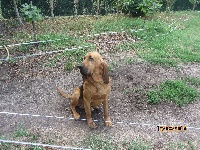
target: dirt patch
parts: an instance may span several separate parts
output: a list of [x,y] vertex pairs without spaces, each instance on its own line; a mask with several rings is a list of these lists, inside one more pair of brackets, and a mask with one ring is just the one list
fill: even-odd
[[[64,145],[79,146],[82,140],[87,136],[95,134],[103,134],[101,135],[112,137],[113,141],[117,142],[139,138],[145,140],[152,142],[152,149],[164,149],[165,145],[172,141],[179,142],[186,142],[189,140],[198,148],[200,148],[198,143],[200,142],[199,138],[200,134],[199,130],[191,129],[188,128],[187,132],[183,132],[177,133],[173,132],[169,133],[158,133],[157,125],[184,125],[192,127],[199,127],[200,121],[200,101],[196,101],[192,104],[188,104],[181,108],[172,103],[161,103],[157,105],[149,105],[146,100],[146,92],[157,86],[162,82],[168,79],[173,80],[188,76],[194,76],[200,78],[199,73],[199,64],[186,65],[182,65],[180,69],[152,65],[142,62],[135,63],[131,65],[122,65],[110,72],[112,79],[112,91],[109,100],[109,110],[114,126],[111,128],[105,128],[103,120],[102,109],[93,111],[93,118],[99,120],[97,123],[98,127],[95,131],[88,128],[85,121],[77,121],[67,119],[72,116],[69,107],[69,100],[65,99],[59,95],[55,89],[55,84],[64,89],[70,94],[74,87],[80,85],[82,79],[78,70],[73,70],[70,72],[64,72],[61,65],[50,69],[38,64],[40,59],[35,59],[31,59],[28,63],[21,61],[14,63],[1,65],[0,90],[0,97],[1,103],[0,108],[0,112],[12,112],[26,114],[41,115],[38,117],[0,114],[0,135],[5,135],[12,139],[13,131],[17,129],[20,125],[24,125],[25,129],[39,136],[36,142],[44,143],[50,141],[55,144],[60,145]],[[50,115],[59,117],[64,116],[65,119],[51,118],[44,117]],[[80,110],[82,116],[84,119],[84,111]],[[108,63],[111,62],[109,55],[108,56]],[[129,124],[132,122],[137,124]],[[145,124],[152,124],[150,125],[143,125]],[[122,124],[117,122],[123,122]]]

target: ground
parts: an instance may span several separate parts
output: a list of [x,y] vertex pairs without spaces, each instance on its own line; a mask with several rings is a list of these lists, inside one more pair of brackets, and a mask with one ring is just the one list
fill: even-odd
[[[51,68],[43,68],[39,65],[36,65],[41,58],[30,58],[29,64],[22,60],[8,64],[6,63],[1,65],[1,78],[0,97],[1,101],[0,112],[13,112],[21,114],[42,115],[38,117],[0,114],[0,123],[1,127],[0,134],[11,138],[14,131],[21,125],[28,131],[38,136],[37,142],[42,143],[46,142],[58,145],[68,145],[78,147],[85,137],[92,135],[100,134],[104,137],[112,137],[113,142],[118,143],[122,141],[135,139],[138,138],[144,141],[150,141],[152,149],[164,149],[169,142],[179,142],[186,143],[189,139],[195,147],[200,148],[198,143],[200,142],[199,138],[200,134],[199,129],[188,128],[186,132],[180,132],[162,133],[158,132],[158,125],[185,125],[188,127],[193,127],[198,128],[200,123],[200,101],[196,101],[192,104],[188,104],[183,107],[179,107],[172,103],[166,103],[162,102],[157,105],[151,105],[147,103],[145,93],[167,79],[179,79],[190,76],[199,77],[200,64],[195,63],[187,65],[183,64],[178,67],[164,67],[150,64],[144,61],[138,60],[131,64],[127,65],[123,65],[123,59],[118,60],[120,65],[116,68],[110,71],[110,75],[112,78],[112,91],[109,100],[109,111],[111,119],[113,123],[113,127],[109,128],[105,127],[103,120],[102,109],[92,111],[93,118],[99,120],[97,123],[98,129],[89,129],[85,121],[81,121],[67,120],[72,116],[69,107],[69,100],[60,96],[55,89],[55,85],[57,85],[69,93],[72,93],[74,87],[79,86],[81,82],[81,76],[78,70],[74,69],[68,72],[63,70],[62,65]],[[102,53],[107,59],[109,65],[112,58],[117,60],[117,54]],[[61,117],[64,116],[65,119],[49,118],[44,117],[49,115]],[[132,55],[133,58],[135,54],[127,53],[123,56]],[[82,118],[84,118],[84,111],[80,110]],[[132,125],[129,123],[138,123]],[[144,124],[151,124],[149,125],[142,125]]]

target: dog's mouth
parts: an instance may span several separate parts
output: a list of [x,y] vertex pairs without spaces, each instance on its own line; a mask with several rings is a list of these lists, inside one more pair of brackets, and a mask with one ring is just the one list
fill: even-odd
[[80,73],[85,76],[88,75],[89,75],[88,70],[86,67],[85,68],[83,64],[82,64],[78,66],[76,66],[80,69]]

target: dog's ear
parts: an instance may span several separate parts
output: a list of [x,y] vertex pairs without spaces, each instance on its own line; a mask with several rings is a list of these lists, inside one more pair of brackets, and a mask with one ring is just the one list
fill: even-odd
[[103,72],[102,77],[105,84],[108,84],[109,82],[108,68],[108,66],[104,61],[103,66]]

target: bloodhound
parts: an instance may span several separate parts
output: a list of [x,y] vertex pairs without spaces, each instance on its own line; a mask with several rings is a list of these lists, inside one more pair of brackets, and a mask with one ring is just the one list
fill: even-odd
[[105,123],[108,127],[112,126],[112,123],[109,116],[108,111],[108,97],[110,93],[111,89],[111,85],[110,84],[111,80],[109,76],[108,75],[108,66],[106,62],[102,59],[101,55],[97,52],[90,52],[86,54],[82,63],[78,68],[79,68],[83,78],[83,82],[82,86],[74,88],[74,93],[71,95],[64,93],[61,89],[57,87],[58,92],[64,97],[67,98],[71,99],[70,107],[72,111],[73,115],[75,119],[79,119],[80,117],[75,108],[77,106],[83,106],[85,109],[86,117],[88,126],[96,129],[96,125],[93,121],[91,117],[91,107],[97,107],[103,104],[104,114]]

